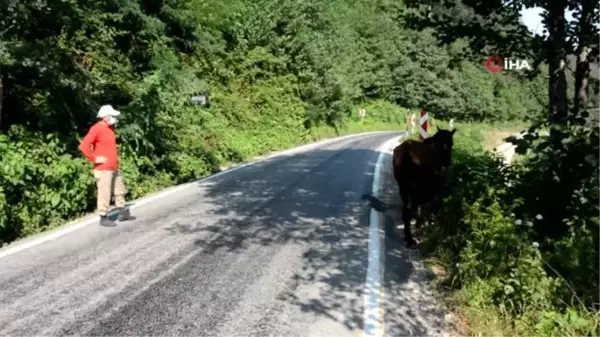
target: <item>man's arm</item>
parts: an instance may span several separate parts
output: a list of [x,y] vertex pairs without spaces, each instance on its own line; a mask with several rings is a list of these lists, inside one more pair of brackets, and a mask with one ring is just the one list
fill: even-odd
[[96,159],[96,157],[92,149],[92,147],[95,143],[97,138],[97,129],[96,127],[92,127],[85,136],[80,143],[79,149],[87,159],[94,163]]

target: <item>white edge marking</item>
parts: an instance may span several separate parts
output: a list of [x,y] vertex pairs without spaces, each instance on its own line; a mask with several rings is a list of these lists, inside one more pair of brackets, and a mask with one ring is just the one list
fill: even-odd
[[[360,137],[381,133],[389,133],[397,131],[376,131],[349,135],[330,139],[327,139],[274,153],[265,157],[230,168],[210,176],[204,177],[194,181],[170,188],[156,194],[139,199],[130,206],[130,210],[152,202],[191,187],[200,182],[213,179],[219,176],[233,172],[242,168],[256,164],[276,157],[293,154],[309,150],[324,145],[349,138]],[[60,227],[56,230],[41,234],[39,237],[28,240],[18,241],[0,249],[0,259],[7,256],[57,238],[82,228],[98,221],[96,216],[85,220],[77,219]]]
[[[384,241],[384,233],[378,212],[371,208],[369,219],[368,263],[364,300],[364,308],[363,331],[365,337],[380,337],[384,335],[383,319],[384,315],[383,304],[383,289],[381,280],[383,279],[384,271],[383,255]],[[395,148],[399,141],[404,135],[399,137],[395,137],[383,143],[378,149],[379,153],[373,174],[372,193],[374,197],[379,197],[380,187],[380,179],[383,159],[389,149]],[[391,146],[389,144],[396,144]]]

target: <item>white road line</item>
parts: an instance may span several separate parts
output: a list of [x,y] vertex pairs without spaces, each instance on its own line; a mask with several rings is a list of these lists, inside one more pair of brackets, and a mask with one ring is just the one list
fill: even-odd
[[[368,264],[365,288],[364,305],[364,327],[363,329],[365,337],[382,337],[384,332],[383,292],[382,284],[384,269],[383,257],[384,245],[384,234],[379,213],[373,209],[370,210],[369,225]],[[395,147],[401,137],[394,137],[380,146],[378,150],[380,152],[374,169],[372,189],[372,195],[379,198],[380,186],[380,179],[383,159],[390,147]]]
[[[258,160],[239,165],[218,173],[195,181],[170,188],[156,194],[135,201],[130,208],[134,209],[143,205],[148,204],[157,200],[176,193],[195,185],[200,182],[213,179],[219,176],[233,172],[242,168],[256,164],[272,158],[286,155],[290,155],[309,150],[331,143],[349,138],[356,138],[381,133],[386,133],[390,131],[377,131],[351,135],[330,139],[320,141],[275,153]],[[92,217],[86,220],[76,220],[63,226],[56,230],[41,234],[37,237],[15,242],[1,249],[0,250],[0,259],[7,256],[57,238],[92,224],[97,223],[97,217]]]

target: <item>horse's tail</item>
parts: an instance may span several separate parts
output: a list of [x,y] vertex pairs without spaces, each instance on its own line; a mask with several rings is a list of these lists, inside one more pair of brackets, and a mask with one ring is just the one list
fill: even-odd
[[390,206],[376,197],[371,194],[366,194],[362,196],[362,200],[367,200],[372,208],[379,212],[385,212],[386,210],[391,208],[391,206]]

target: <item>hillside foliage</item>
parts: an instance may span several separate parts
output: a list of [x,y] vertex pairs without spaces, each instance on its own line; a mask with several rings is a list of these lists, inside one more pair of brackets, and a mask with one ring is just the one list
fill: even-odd
[[[336,0],[233,0],[224,2],[213,0],[43,0],[27,1],[7,0],[0,4],[0,241],[6,242],[50,228],[74,216],[94,209],[94,185],[89,166],[77,151],[78,143],[95,119],[95,113],[101,104],[111,104],[124,113],[118,125],[122,169],[130,190],[129,198],[135,198],[164,186],[184,182],[214,172],[224,163],[240,161],[261,153],[313,140],[317,129],[330,128],[339,132],[356,121],[359,105],[368,105],[367,120],[396,126],[405,120],[404,112],[425,107],[437,118],[455,118],[459,120],[508,120],[532,117],[543,112],[546,84],[542,76],[526,81],[507,75],[491,76],[483,67],[482,60],[461,57],[469,45],[459,42],[449,46],[439,46],[434,30],[417,30],[407,27],[407,9],[400,1]],[[201,94],[209,95],[209,106],[190,105],[190,97]],[[378,109],[376,101],[394,103],[404,108]]]

